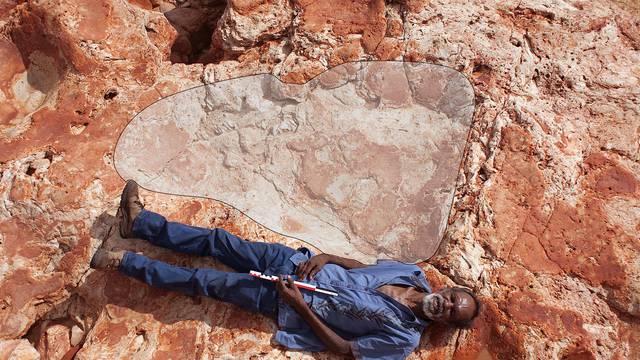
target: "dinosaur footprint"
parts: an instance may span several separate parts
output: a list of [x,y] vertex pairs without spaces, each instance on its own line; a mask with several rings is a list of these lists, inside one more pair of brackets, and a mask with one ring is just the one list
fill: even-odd
[[348,63],[328,70],[302,85],[285,84],[269,73],[232,79],[183,91],[160,100],[137,114],[125,129],[116,146],[115,161],[117,171],[125,178],[133,178],[143,187],[153,191],[211,198],[227,203],[274,231],[306,241],[327,252],[361,259],[390,258],[410,262],[428,259],[436,251],[446,226],[459,168],[474,110],[474,94],[471,85],[463,75],[447,67],[423,63],[377,61]]

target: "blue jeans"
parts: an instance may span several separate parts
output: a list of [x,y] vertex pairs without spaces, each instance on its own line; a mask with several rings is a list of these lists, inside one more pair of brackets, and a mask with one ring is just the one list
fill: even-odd
[[208,229],[167,221],[163,216],[143,209],[133,222],[133,236],[147,240],[155,245],[184,253],[202,256],[212,256],[239,272],[226,272],[213,269],[178,267],[131,252],[126,252],[119,267],[119,272],[140,280],[152,286],[179,291],[191,295],[204,295],[237,305],[248,310],[271,316],[276,315],[278,294],[274,283],[256,278],[248,274],[251,269],[270,275],[286,275],[294,273],[295,265],[290,259],[297,251],[281,244],[248,241],[235,236],[220,228]]

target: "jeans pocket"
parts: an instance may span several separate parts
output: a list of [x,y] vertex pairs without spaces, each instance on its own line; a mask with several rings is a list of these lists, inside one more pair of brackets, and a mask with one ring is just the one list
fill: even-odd
[[288,260],[296,266],[305,261],[309,260],[310,257],[298,251],[296,251]]
[[265,270],[264,274],[269,276],[276,275],[274,276],[285,275],[293,275],[295,271],[296,265],[291,262],[292,261],[287,261],[287,263],[279,266],[274,266],[270,267]]

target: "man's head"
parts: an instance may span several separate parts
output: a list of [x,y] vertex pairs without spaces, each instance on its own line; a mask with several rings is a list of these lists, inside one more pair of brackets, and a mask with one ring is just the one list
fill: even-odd
[[447,323],[459,327],[468,327],[478,315],[481,307],[481,303],[474,293],[468,289],[460,287],[444,288],[437,292],[425,295],[422,304],[422,310],[425,317],[433,321]]

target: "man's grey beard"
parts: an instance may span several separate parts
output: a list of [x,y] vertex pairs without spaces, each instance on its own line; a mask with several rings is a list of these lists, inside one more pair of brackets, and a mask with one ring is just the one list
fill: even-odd
[[423,312],[428,318],[432,318],[440,316],[442,312],[444,303],[444,298],[440,294],[436,293],[431,293],[424,296],[422,303],[422,308]]

